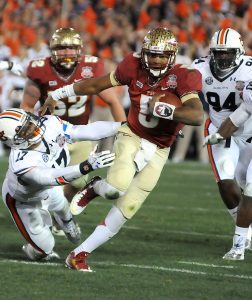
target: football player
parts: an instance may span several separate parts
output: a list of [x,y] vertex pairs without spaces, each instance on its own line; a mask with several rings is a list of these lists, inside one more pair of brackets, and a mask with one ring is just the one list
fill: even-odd
[[[86,262],[87,256],[95,249],[117,234],[125,222],[133,217],[157,183],[163,168],[167,160],[170,148],[183,124],[200,125],[203,121],[203,108],[197,93],[201,90],[201,77],[200,72],[182,65],[174,65],[178,48],[178,43],[173,33],[165,28],[156,28],[147,33],[144,39],[141,53],[131,53],[117,66],[116,70],[102,77],[92,79],[88,81],[83,80],[56,90],[51,93],[41,109],[42,115],[48,107],[52,112],[57,101],[67,96],[95,94],[114,86],[127,85],[131,103],[127,123],[119,129],[114,146],[114,150],[116,154],[115,164],[109,169],[106,180],[95,176],[82,192],[78,193],[74,198],[71,204],[72,212],[78,214],[85,209],[88,202],[98,195],[108,199],[115,199],[115,202],[105,219],[84,242],[70,253],[66,260],[67,267],[81,271],[92,271]],[[160,96],[168,92],[177,95],[182,103],[181,107],[177,108],[173,105],[159,101]]]
[[[93,56],[82,54],[83,46],[82,40],[78,32],[72,28],[60,28],[55,31],[50,41],[51,56],[44,58],[32,60],[29,65],[27,71],[27,75],[28,79],[24,91],[23,99],[20,107],[27,111],[33,112],[38,100],[41,106],[47,97],[48,93],[67,84],[71,84],[80,80],[88,80],[91,78],[104,75],[104,64],[103,60]],[[61,118],[74,124],[87,124],[89,120],[91,110],[92,100],[91,96],[83,94],[78,96],[77,95],[67,96],[58,101],[55,111],[55,114]],[[126,121],[126,116],[123,108],[113,89],[100,92],[99,96],[109,105],[115,121]],[[92,143],[86,141],[73,144],[69,146],[71,157],[70,165],[78,163],[87,158],[91,150]],[[64,187],[64,191],[65,195],[70,202],[73,196],[81,188],[87,183],[87,175],[72,182]],[[60,233],[53,227],[55,234]],[[84,151],[79,151],[79,149],[84,149]]]
[[[64,196],[62,186],[81,176],[86,174],[95,169],[112,165],[115,155],[109,151],[104,151],[100,153],[92,152],[86,160],[78,164],[67,167],[70,159],[66,142],[85,140],[95,140],[114,135],[121,124],[120,122],[96,122],[91,124],[75,126],[54,116],[38,117],[21,109],[10,109],[0,113],[0,140],[11,149],[9,160],[9,167],[2,188],[2,198],[8,209],[18,229],[28,243],[23,246],[23,250],[28,258],[32,260],[48,259],[59,256],[53,250],[55,241],[51,232],[51,219],[49,211],[54,215],[57,222],[71,242],[78,243],[80,235],[70,211],[68,202]],[[43,200],[48,204],[48,211],[42,208]]]
[[[239,161],[238,167],[236,172],[236,176],[239,182],[242,182],[243,190],[242,199],[239,204],[236,223],[235,232],[233,239],[233,245],[230,251],[225,254],[223,258],[227,260],[243,260],[249,231],[249,227],[252,222],[252,176],[251,178],[252,170],[252,159],[251,155],[252,151],[251,140],[252,142],[251,133],[251,128],[244,127],[248,130],[248,135],[250,131],[250,137],[243,136],[243,141],[246,146],[246,151],[241,154],[241,158]],[[205,139],[205,144],[214,145],[219,143],[235,134],[239,129],[243,127],[247,120],[251,118],[252,112],[252,81],[246,83],[242,93],[244,102],[223,122],[217,132],[207,136]]]
[[[210,43],[210,55],[206,57],[202,57],[194,61],[192,66],[201,72],[203,87],[202,91],[206,100],[209,105],[209,118],[206,122],[205,127],[205,136],[215,133],[222,123],[242,102],[241,94],[245,83],[249,78],[252,78],[252,56],[246,56],[241,35],[236,31],[230,28],[215,31]],[[221,140],[219,144],[212,145],[208,144],[208,150],[209,158],[221,197],[230,215],[236,221],[238,205],[242,197],[240,188],[245,186],[240,182],[236,182],[235,177],[235,173],[239,165],[239,158],[247,159],[246,163],[244,159],[243,165],[249,164],[249,157],[247,155],[250,151],[247,146],[242,140],[250,138],[250,134],[245,130],[243,125],[234,134],[234,136]],[[250,248],[251,236],[249,233],[248,236],[247,247]],[[246,125],[248,129],[252,121],[251,118]]]

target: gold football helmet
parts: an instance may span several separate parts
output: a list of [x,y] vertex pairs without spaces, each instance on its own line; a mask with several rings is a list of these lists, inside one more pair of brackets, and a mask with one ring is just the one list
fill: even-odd
[[[175,64],[176,55],[178,51],[178,44],[175,35],[171,31],[166,28],[157,28],[148,32],[144,39],[141,54],[141,58],[143,66],[152,76],[157,77],[161,77]],[[157,56],[166,57],[165,63],[155,64],[149,64],[149,56]]]
[[[69,70],[73,68],[78,62],[82,51],[83,43],[81,38],[79,34],[72,28],[58,28],[52,36],[49,46],[52,54],[51,59],[52,63],[57,67]],[[65,48],[64,54],[62,52]],[[68,52],[66,49],[69,49]]]

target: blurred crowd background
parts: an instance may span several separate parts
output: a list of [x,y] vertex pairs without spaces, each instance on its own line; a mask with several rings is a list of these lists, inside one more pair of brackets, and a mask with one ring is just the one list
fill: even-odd
[[[209,51],[209,41],[214,32],[222,28],[231,27],[236,30],[242,35],[248,55],[252,55],[252,0],[207,0],[203,1],[183,0],[82,0],[39,0],[33,1],[21,0],[0,1],[1,30],[0,35],[0,59],[8,59],[16,61],[26,68],[31,59],[42,57],[50,55],[48,44],[53,33],[58,27],[74,27],[81,35],[84,42],[83,53],[97,56],[105,60],[108,72],[130,52],[140,50],[143,38],[148,30],[158,26],[168,27],[177,36],[180,46],[177,62],[189,64],[194,58],[207,55]],[[0,77],[0,110],[14,106],[21,100],[25,78],[21,78],[1,72]],[[126,110],[129,103],[125,93],[120,95]]]

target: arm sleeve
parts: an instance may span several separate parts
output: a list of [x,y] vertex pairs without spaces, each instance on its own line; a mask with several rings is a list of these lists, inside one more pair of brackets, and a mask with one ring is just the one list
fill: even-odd
[[92,123],[85,125],[77,125],[72,127],[71,134],[71,139],[73,142],[77,141],[88,140],[93,141],[100,140],[100,139],[112,136],[116,134],[118,129],[121,125],[121,122],[100,121]]
[[80,165],[73,165],[75,166],[71,166],[64,168],[57,169],[51,168],[49,168],[35,167],[31,169],[26,173],[21,176],[20,177],[22,181],[29,184],[43,186],[54,186],[63,185],[67,184],[73,180],[83,175],[80,170]]
[[232,122],[236,127],[240,127],[243,123],[244,124],[247,119],[251,116],[252,112],[252,102],[251,104],[247,103],[242,103],[233,113],[229,115],[229,117]]

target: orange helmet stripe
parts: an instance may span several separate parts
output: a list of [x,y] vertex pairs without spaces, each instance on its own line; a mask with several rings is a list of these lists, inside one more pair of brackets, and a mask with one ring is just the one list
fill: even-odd
[[226,40],[229,29],[222,29],[219,33],[217,41],[217,44],[224,45],[226,42]]

